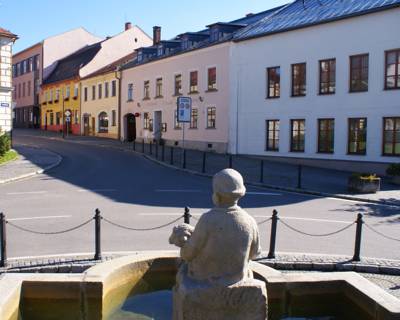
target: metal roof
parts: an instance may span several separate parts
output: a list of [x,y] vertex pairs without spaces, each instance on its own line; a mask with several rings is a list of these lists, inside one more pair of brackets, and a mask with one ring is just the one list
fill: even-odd
[[234,37],[235,41],[239,41],[275,33],[282,32],[314,25],[365,14],[400,6],[400,0],[297,0],[277,10],[272,14],[256,22],[237,32]]

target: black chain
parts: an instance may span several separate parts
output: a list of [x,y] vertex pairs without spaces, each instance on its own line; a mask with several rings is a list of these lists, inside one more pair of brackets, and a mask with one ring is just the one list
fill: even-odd
[[377,234],[387,239],[395,241],[400,242],[400,239],[397,239],[386,235],[378,231],[369,225],[365,223],[364,224],[368,229]]
[[13,227],[22,231],[34,234],[47,235],[52,235],[61,234],[73,231],[78,229],[90,223],[93,219],[94,218],[91,218],[83,223],[71,228],[59,231],[53,232],[44,232],[36,231],[19,226],[9,221],[5,222],[8,224]]
[[257,225],[261,225],[273,219],[271,217],[267,219],[260,222],[257,222]]
[[315,237],[325,237],[337,234],[344,231],[348,229],[356,223],[354,222],[353,222],[347,226],[338,230],[334,232],[323,234],[313,234],[302,231],[291,226],[285,222],[281,219],[279,219],[280,222],[288,228],[294,231],[303,235]]
[[166,224],[160,226],[149,228],[135,228],[127,227],[111,221],[103,217],[102,218],[104,221],[114,226],[124,229],[134,231],[151,231],[163,228],[171,225],[177,222],[183,218],[184,217],[183,215],[178,218]]

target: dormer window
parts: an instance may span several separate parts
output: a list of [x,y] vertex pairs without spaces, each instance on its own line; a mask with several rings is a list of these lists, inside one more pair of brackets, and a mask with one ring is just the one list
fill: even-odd
[[137,60],[138,62],[142,62],[143,60],[143,52],[141,51],[138,52]]
[[157,52],[157,56],[162,56],[164,53],[163,46],[161,45],[159,46],[158,47]]
[[220,36],[219,28],[213,28],[211,31],[211,42],[215,42],[219,40]]

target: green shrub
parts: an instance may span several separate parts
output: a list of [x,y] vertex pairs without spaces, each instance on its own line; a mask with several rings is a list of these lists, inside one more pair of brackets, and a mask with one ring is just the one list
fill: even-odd
[[387,168],[386,173],[391,176],[400,176],[400,163],[396,163],[398,164],[392,164]]
[[6,134],[2,134],[1,136],[0,134],[0,156],[2,156],[11,149],[11,141],[10,136]]

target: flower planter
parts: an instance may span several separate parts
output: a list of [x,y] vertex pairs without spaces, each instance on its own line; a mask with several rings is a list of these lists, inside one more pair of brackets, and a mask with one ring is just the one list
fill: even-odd
[[381,179],[377,177],[373,178],[365,178],[358,176],[350,176],[348,182],[348,189],[350,192],[357,193],[361,193],[366,194],[371,193],[375,193],[380,190],[380,187]]

